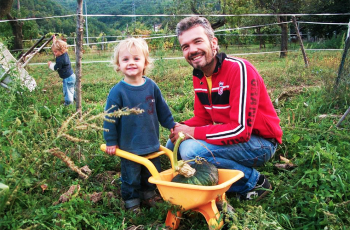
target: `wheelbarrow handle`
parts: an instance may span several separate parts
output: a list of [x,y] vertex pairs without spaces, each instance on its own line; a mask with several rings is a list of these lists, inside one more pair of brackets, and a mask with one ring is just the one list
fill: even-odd
[[[162,146],[161,145],[159,151],[145,156],[140,156],[117,148],[116,151],[115,155],[140,164],[146,167],[154,178],[160,178],[160,175],[158,171],[154,165],[149,159],[153,159],[159,156],[164,154],[168,156],[171,162],[172,168],[173,166],[173,162],[172,151]],[[106,150],[106,144],[102,144],[100,147],[101,150],[105,152]]]

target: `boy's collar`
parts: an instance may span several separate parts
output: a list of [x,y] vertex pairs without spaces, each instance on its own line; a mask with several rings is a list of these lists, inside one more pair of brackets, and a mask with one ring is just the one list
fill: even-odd
[[[215,69],[213,73],[213,74],[218,72],[220,67],[221,67],[222,64],[224,59],[225,59],[227,55],[224,53],[218,53],[216,56],[217,60],[218,60],[216,64]],[[200,80],[204,75],[204,73],[202,71],[197,69],[193,69],[193,76],[198,77]]]

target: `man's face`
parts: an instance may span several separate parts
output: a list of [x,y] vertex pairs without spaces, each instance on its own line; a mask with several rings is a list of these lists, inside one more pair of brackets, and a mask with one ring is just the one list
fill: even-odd
[[203,70],[201,71],[205,72],[205,70],[213,68],[215,65],[215,59],[217,43],[217,38],[214,37],[211,42],[205,33],[204,28],[200,26],[196,26],[184,32],[178,37],[181,47],[184,56],[188,63],[196,69]]

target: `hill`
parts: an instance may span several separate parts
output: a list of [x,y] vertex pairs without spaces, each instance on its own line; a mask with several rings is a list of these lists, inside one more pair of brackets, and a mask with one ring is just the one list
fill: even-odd
[[[88,0],[84,2],[83,10],[85,14],[94,15],[99,14],[122,15],[141,15],[162,14],[166,14],[169,9],[173,7],[173,1],[169,0],[104,0],[96,1]],[[97,20],[106,24],[110,28],[121,30],[125,29],[127,25],[128,26],[132,26],[133,20],[144,24],[148,27],[151,27],[155,24],[161,23],[167,20],[167,18],[161,17],[134,17],[98,17]],[[56,3],[58,3],[63,7],[70,10],[76,10],[76,0],[57,0]],[[91,16],[87,19],[90,21]]]
[[[84,15],[87,9],[88,14],[110,14],[114,15],[151,14],[164,14],[166,10],[170,8],[171,4],[170,0],[163,1],[159,0],[131,1],[133,0],[102,0],[100,1],[86,1],[86,6],[84,3]],[[77,4],[75,0],[60,0],[56,1],[48,0],[22,0],[20,3],[20,10],[18,10],[17,1],[14,1],[11,14],[17,18],[39,18],[56,16],[71,15],[76,14]],[[121,31],[127,27],[131,27],[135,21],[139,24],[143,24],[147,28],[151,28],[156,24],[161,23],[168,19],[164,17],[139,17],[135,18],[131,17],[88,17],[88,29],[90,37],[98,36],[102,33],[109,35],[119,35]],[[23,21],[23,39],[26,40],[38,38],[48,33],[61,33],[67,36],[73,36],[76,29],[76,21],[75,17],[66,17],[58,18],[54,18]],[[13,44],[12,31],[9,23],[0,23],[0,38],[7,40]]]

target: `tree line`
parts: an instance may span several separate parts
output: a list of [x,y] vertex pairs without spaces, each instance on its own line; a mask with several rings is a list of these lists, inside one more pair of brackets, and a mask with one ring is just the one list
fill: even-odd
[[[350,2],[346,0],[334,0],[330,1],[314,0],[228,0],[224,1],[208,0],[104,0],[98,1],[84,0],[84,12],[89,14],[138,15],[144,15],[161,14],[174,15],[174,17],[87,17],[89,37],[101,37],[101,34],[109,36],[147,34],[154,32],[155,26],[161,24],[162,28],[161,32],[173,34],[176,24],[181,18],[175,15],[186,14],[209,15],[219,14],[223,15],[236,14],[298,14],[335,13],[348,13]],[[58,33],[74,37],[76,28],[76,18],[72,17],[62,18],[46,19],[26,21],[14,21],[0,23],[0,40],[7,40],[11,50],[21,50],[26,46],[31,46],[22,41],[35,39],[51,33]],[[0,19],[13,20],[19,18],[26,18],[54,16],[75,14],[77,0],[0,0]],[[261,25],[279,22],[279,26],[269,27],[258,27],[245,33],[258,34],[267,34],[276,33],[280,34],[279,42],[281,46],[281,51],[287,51],[290,30],[294,28],[290,24],[282,22],[290,22],[291,17],[287,16],[259,17],[213,17],[208,17],[214,29],[223,28],[235,28],[250,25]],[[323,38],[330,38],[336,34],[345,33],[347,26],[321,25],[314,24],[305,26],[301,24],[301,30],[305,29],[312,36]],[[306,21],[343,23],[349,21],[349,15],[335,16],[303,16],[301,20]],[[223,46],[233,42],[242,43],[240,39],[231,39],[225,35],[218,38]],[[267,42],[271,42],[269,37],[261,36],[254,40],[262,46]],[[238,32],[230,32],[229,35],[233,35]],[[287,52],[281,52],[282,58]],[[107,38],[104,40],[111,40],[116,38]]]

